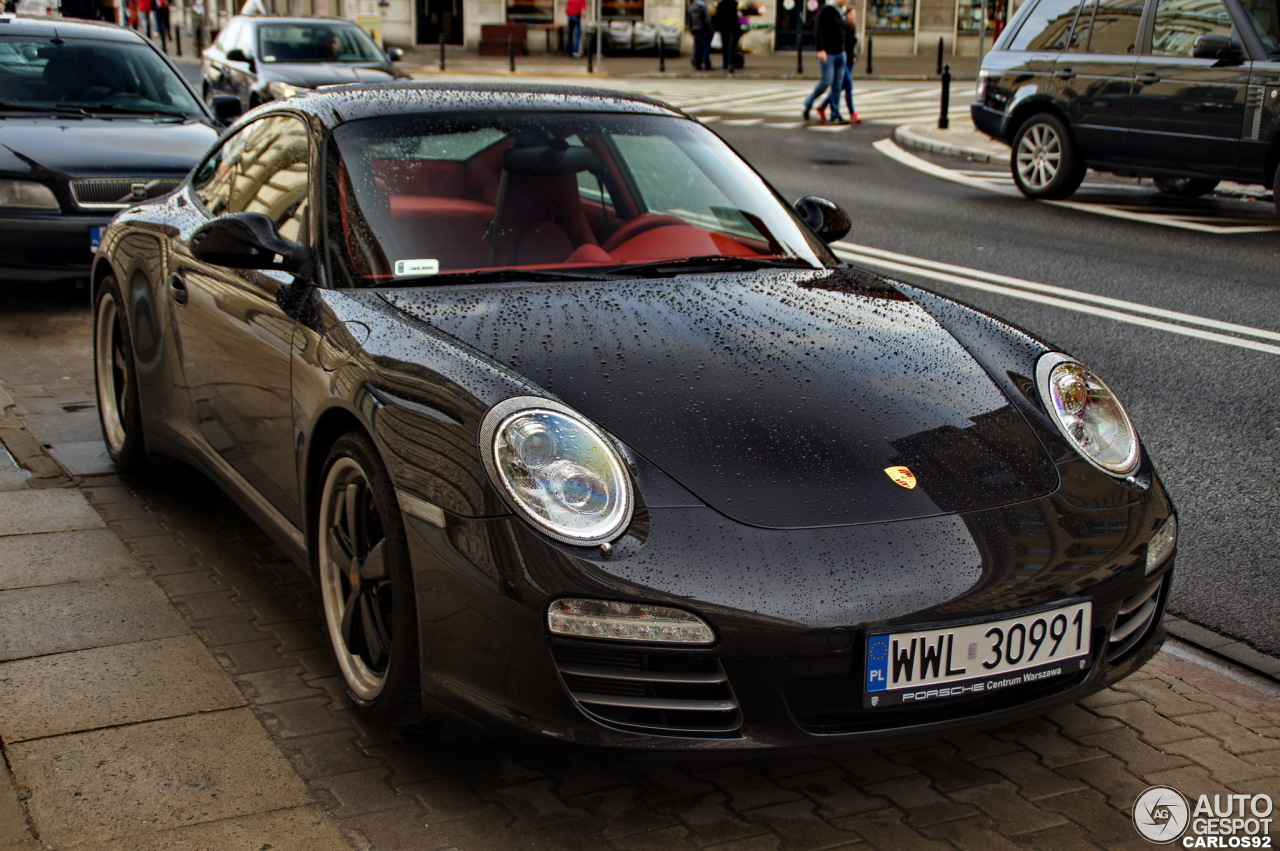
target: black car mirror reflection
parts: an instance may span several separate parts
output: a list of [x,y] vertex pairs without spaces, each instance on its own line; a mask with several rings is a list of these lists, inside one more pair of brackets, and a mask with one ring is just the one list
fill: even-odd
[[229,125],[244,112],[240,98],[234,95],[219,94],[211,96],[210,107],[217,121],[224,126]]
[[199,227],[192,236],[190,245],[193,256],[204,262],[233,268],[275,270],[298,273],[304,269],[309,259],[309,251],[305,245],[287,240],[280,235],[273,221],[262,213],[242,212],[221,216]]
[[229,61],[247,63],[250,71],[254,70],[254,62],[253,57],[245,53],[243,49],[239,48],[232,48],[225,53],[225,58]]
[[837,204],[829,200],[814,196],[805,196],[794,203],[793,207],[802,220],[823,242],[828,244],[846,236],[852,227],[851,219],[845,210]]

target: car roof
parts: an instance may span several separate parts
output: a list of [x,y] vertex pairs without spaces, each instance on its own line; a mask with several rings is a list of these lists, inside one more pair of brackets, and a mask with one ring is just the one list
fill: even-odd
[[59,37],[109,40],[138,43],[145,43],[145,39],[135,31],[110,23],[75,19],[7,14],[0,14],[0,37],[9,36]]
[[260,26],[264,24],[286,24],[304,26],[314,25],[318,23],[333,24],[358,28],[357,24],[349,19],[335,16],[308,16],[304,17],[292,16],[274,16],[243,15],[234,17]]
[[691,118],[682,111],[649,97],[594,87],[524,83],[492,83],[403,82],[330,86],[265,105],[259,109],[294,108],[315,116],[330,127],[352,120],[389,115],[479,111],[631,113]]

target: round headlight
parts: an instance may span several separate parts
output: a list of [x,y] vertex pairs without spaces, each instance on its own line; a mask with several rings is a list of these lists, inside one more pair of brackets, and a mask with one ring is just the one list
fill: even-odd
[[570,544],[597,544],[616,538],[630,524],[633,508],[632,484],[623,461],[604,432],[564,405],[540,397],[517,397],[501,402],[487,413],[481,428],[481,451],[488,472],[508,503],[551,537]]
[[1061,431],[1086,460],[1103,471],[1119,477],[1128,476],[1137,469],[1140,457],[1140,445],[1135,429],[1123,406],[1105,382],[1088,368],[1060,353],[1049,353],[1041,357],[1037,365],[1037,386],[1043,401]]

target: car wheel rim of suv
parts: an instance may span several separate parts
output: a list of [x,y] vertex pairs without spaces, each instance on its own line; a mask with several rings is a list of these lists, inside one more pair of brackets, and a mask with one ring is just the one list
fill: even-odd
[[1039,124],[1028,129],[1021,139],[1016,155],[1019,172],[1026,184],[1035,188],[1044,188],[1054,180],[1061,166],[1062,148],[1061,139],[1051,126]]

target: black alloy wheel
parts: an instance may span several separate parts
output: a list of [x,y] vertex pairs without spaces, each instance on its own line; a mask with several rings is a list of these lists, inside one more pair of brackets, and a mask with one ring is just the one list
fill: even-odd
[[1023,123],[1013,140],[1011,156],[1011,169],[1014,180],[1021,192],[1029,198],[1050,200],[1067,198],[1080,186],[1086,172],[1085,164],[1078,154],[1069,130],[1061,119],[1051,113],[1040,113],[1032,116]]
[[422,718],[416,607],[403,521],[387,471],[374,445],[364,433],[352,431],[336,441],[324,464],[317,514],[315,551],[328,637],[350,697],[368,718],[384,724],[411,724]]
[[103,438],[112,461],[121,470],[137,470],[147,465],[148,461],[141,425],[141,411],[137,382],[137,372],[132,341],[120,288],[114,277],[108,276],[101,281],[94,304],[93,349],[97,406]]

